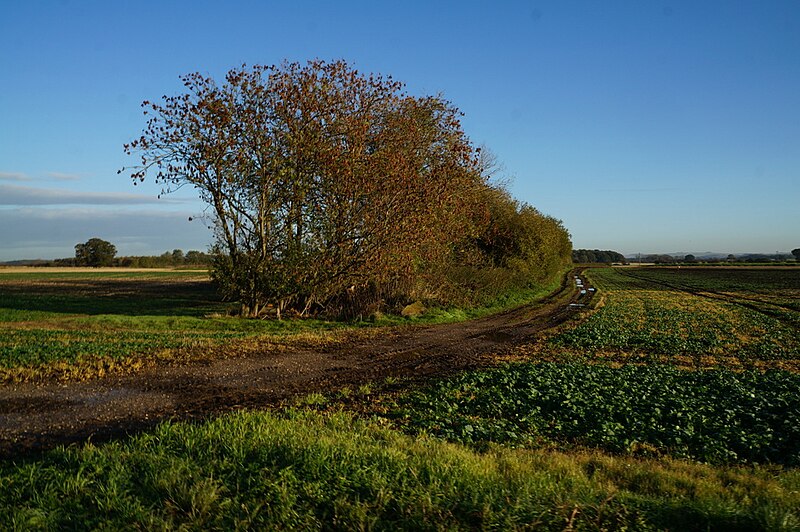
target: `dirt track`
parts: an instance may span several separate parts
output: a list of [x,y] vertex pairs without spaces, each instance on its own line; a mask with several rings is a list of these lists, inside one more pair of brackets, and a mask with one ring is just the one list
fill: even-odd
[[[492,355],[500,354],[514,346],[531,341],[539,333],[562,323],[582,307],[573,305],[590,303],[593,291],[581,295],[575,286],[573,272],[566,277],[561,289],[539,303],[468,322],[426,327],[395,328],[369,335],[354,335],[322,348],[270,345],[241,357],[223,358],[180,366],[165,366],[140,372],[133,375],[66,384],[26,385],[7,385],[0,388],[0,457],[8,458],[53,447],[60,444],[86,440],[101,441],[145,429],[165,419],[200,419],[219,413],[244,408],[267,407],[297,395],[378,381],[388,377],[406,377],[421,378],[442,375],[492,364]],[[589,283],[581,276],[587,290]]]

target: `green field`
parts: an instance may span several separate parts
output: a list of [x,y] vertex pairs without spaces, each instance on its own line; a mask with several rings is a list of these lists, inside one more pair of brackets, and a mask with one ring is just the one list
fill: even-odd
[[482,372],[468,373],[401,396],[386,416],[410,434],[427,433],[482,449],[488,441],[518,447],[540,448],[551,447],[594,448],[617,454],[681,457],[708,463],[769,463],[800,467],[800,375],[776,370],[739,372],[724,370],[686,371],[663,365],[627,365],[619,368],[581,363],[521,363]]
[[[276,412],[243,412],[200,423],[165,423],[152,432],[108,444],[75,446],[0,464],[0,521],[17,530],[79,528],[132,529],[384,529],[781,530],[800,530],[800,332],[797,325],[798,269],[641,269],[592,269],[588,275],[599,291],[599,305],[590,315],[511,353],[514,362],[408,387],[397,380],[310,396]],[[209,320],[197,334],[207,340],[215,334],[254,334],[211,328],[217,318],[186,316],[86,315],[30,317],[44,331],[54,318],[85,329],[104,320],[148,320],[148,334],[154,334],[162,320]],[[135,342],[138,338],[119,336],[119,342]],[[18,320],[8,332],[24,330]]]
[[590,272],[593,281],[606,295],[605,306],[579,326],[553,339],[551,345],[569,350],[577,356],[626,362],[657,362],[701,367],[721,365],[738,368],[780,367],[797,370],[800,357],[800,312],[794,309],[800,302],[800,269],[749,270],[745,269],[714,269],[710,270],[651,268],[623,270],[602,269]]
[[667,459],[626,459],[595,452],[530,451],[499,446],[480,452],[425,436],[409,436],[344,413],[322,414],[291,410],[280,413],[239,413],[201,424],[165,424],[152,432],[121,442],[53,451],[36,460],[0,464],[0,522],[12,530],[102,529],[123,530],[380,529],[384,530],[499,529],[563,530],[569,528],[588,530],[792,530],[799,525],[797,510],[800,505],[800,474],[761,467],[742,468],[716,467]]
[[220,300],[206,273],[180,270],[161,272],[45,272],[8,273],[0,271],[0,382],[46,378],[89,378],[111,371],[134,370],[155,361],[183,360],[202,357],[208,348],[221,342],[267,335],[272,337],[305,331],[323,331],[342,328],[345,324],[315,320],[294,321],[241,320],[230,317],[231,304]]

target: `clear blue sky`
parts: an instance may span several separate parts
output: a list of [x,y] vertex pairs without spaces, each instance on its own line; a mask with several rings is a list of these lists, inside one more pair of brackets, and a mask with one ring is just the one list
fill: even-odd
[[800,246],[800,1],[428,2],[60,1],[3,1],[0,9],[0,260],[73,256],[73,245],[96,235],[116,244],[121,254],[153,254],[176,248],[204,250],[213,237],[195,218],[204,208],[186,192],[158,200],[156,185],[135,186],[115,171],[130,162],[121,145],[139,134],[144,124],[139,102],[181,92],[178,75],[196,71],[219,77],[236,65],[312,59],[346,59],[361,70],[388,74],[405,82],[412,93],[442,94],[465,112],[464,127],[475,143],[488,145],[503,164],[515,196],[564,221],[576,247],[614,249],[623,252],[775,252]]

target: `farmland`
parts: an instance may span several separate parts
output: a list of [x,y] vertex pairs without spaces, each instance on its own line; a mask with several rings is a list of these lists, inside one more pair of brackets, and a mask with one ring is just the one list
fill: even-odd
[[[378,373],[360,385],[331,381],[326,389],[285,401],[284,406],[267,412],[243,411],[200,422],[168,422],[139,435],[105,444],[78,445],[0,464],[0,519],[18,529],[75,527],[192,528],[512,528],[790,530],[800,526],[800,432],[800,335],[797,324],[800,278],[798,269],[688,269],[590,269],[586,281],[600,290],[589,314],[504,348],[497,343],[498,357],[483,359],[488,368],[411,380]],[[43,287],[30,291],[4,287],[17,298],[7,308],[4,335],[58,331],[52,345],[29,339],[7,341],[6,345],[42,345],[42,354],[75,344],[83,333],[86,345],[109,346],[112,333],[118,345],[100,358],[133,350],[190,351],[198,345],[230,345],[276,334],[269,322],[210,317],[225,311],[223,303],[200,291],[167,290],[178,313],[145,296],[149,315],[137,315],[134,301],[117,300],[114,314],[95,314],[75,289],[58,297],[69,314],[53,311],[53,295]],[[79,355],[59,358],[61,364],[81,363]],[[370,329],[372,344],[389,331]]]
[[409,319],[390,316],[353,323],[309,319],[297,320],[243,320],[230,317],[233,305],[220,299],[205,272],[173,270],[152,272],[111,270],[91,271],[0,271],[0,382],[36,381],[49,378],[78,379],[134,371],[159,363],[195,361],[218,355],[217,346],[228,345],[228,356],[236,355],[229,342],[242,341],[242,350],[259,342],[324,341],[341,330],[382,325],[431,324],[462,321],[522,304],[553,290],[557,284],[509,294],[485,307],[468,309],[434,309],[417,318]]
[[751,270],[697,270],[652,268],[626,271],[606,269],[593,272],[592,277],[599,288],[609,292],[606,306],[579,326],[553,339],[552,345],[570,350],[578,356],[613,360],[621,362],[640,361],[680,364],[694,367],[719,365],[737,368],[783,368],[797,370],[800,357],[799,313],[794,309],[800,301],[800,275],[797,269]]
[[[776,463],[800,466],[800,376],[796,371],[800,357],[800,335],[794,321],[773,312],[769,294],[780,295],[787,308],[798,301],[798,269],[765,271],[737,270],[712,276],[703,271],[648,269],[624,270],[598,269],[588,275],[604,294],[604,302],[589,318],[540,342],[519,347],[516,352],[548,362],[517,362],[486,371],[463,374],[401,396],[387,409],[388,417],[409,433],[432,433],[449,440],[480,447],[490,442],[523,447],[594,447],[621,455],[668,455],[712,463]],[[752,299],[755,293],[769,303],[765,308],[739,304]],[[733,294],[723,299],[705,295],[710,287]],[[665,277],[675,288],[665,287]]]
[[277,332],[293,326],[288,322],[283,323],[234,320],[226,318],[228,306],[217,297],[205,272],[124,272],[105,271],[101,272],[0,273],[0,381],[28,380],[42,376],[91,377],[111,369],[137,369],[157,358],[169,358],[227,340],[265,332]]

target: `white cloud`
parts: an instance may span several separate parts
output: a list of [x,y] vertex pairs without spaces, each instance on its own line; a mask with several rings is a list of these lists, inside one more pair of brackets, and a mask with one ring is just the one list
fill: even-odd
[[112,192],[86,192],[61,189],[50,189],[13,185],[6,185],[0,184],[0,205],[13,206],[36,205],[66,205],[71,204],[76,205],[80,204],[87,205],[122,205],[180,203],[185,200],[170,198],[159,199],[156,197],[143,194]]
[[0,172],[0,180],[19,181],[29,181],[32,179],[24,173],[12,172]]

